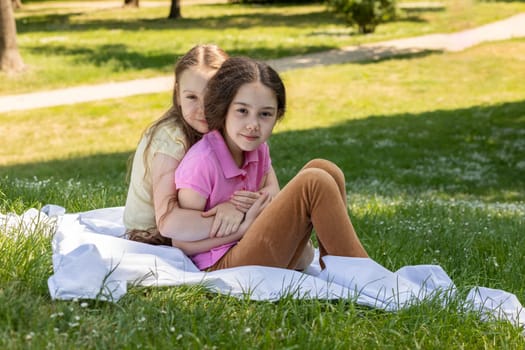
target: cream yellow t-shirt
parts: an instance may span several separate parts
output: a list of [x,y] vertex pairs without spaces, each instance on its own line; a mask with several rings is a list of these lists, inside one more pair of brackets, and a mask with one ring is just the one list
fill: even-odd
[[[185,142],[185,136],[180,128],[172,123],[160,126],[155,134],[147,154],[145,163],[144,152],[150,135],[146,133],[140,141],[134,156],[131,173],[130,182],[124,213],[123,221],[127,230],[135,229],[142,230],[146,230],[156,227],[154,208],[152,193],[151,164],[153,157],[156,153],[161,153],[172,157],[180,161],[183,157],[186,151]],[[148,170],[146,173],[146,166]]]

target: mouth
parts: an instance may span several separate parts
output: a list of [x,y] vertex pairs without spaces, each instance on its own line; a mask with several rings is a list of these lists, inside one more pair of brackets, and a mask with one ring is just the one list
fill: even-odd
[[240,135],[249,141],[255,141],[259,139],[259,136],[247,135]]

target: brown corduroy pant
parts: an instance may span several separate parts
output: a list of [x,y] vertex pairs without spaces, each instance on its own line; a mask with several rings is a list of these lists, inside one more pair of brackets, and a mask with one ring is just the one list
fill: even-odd
[[348,214],[344,174],[335,164],[327,160],[315,159],[306,164],[292,180],[287,184],[254,221],[238,244],[231,249],[217,262],[209,270],[215,270],[239,266],[252,265],[260,265],[294,269],[314,229],[319,247],[320,256],[329,255],[359,257],[369,257],[357,236]]

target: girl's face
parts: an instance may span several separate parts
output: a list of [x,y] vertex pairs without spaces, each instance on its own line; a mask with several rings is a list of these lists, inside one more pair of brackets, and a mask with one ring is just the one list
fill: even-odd
[[274,92],[269,88],[259,82],[255,82],[242,85],[233,99],[228,109],[226,117],[224,136],[227,144],[234,158],[239,166],[243,164],[243,151],[252,151],[269,138],[276,122],[277,110],[277,100]]
[[183,71],[179,80],[178,89],[177,100],[181,108],[184,120],[194,129],[201,133],[208,133],[208,126],[203,111],[203,102],[205,89],[209,80],[216,72],[216,70],[207,68],[197,67],[192,67]]

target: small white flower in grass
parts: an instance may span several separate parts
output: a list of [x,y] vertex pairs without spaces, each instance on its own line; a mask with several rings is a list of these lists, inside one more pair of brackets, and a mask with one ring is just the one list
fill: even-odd
[[244,333],[251,333],[251,328],[250,327],[246,327],[244,330]]
[[176,340],[178,340],[182,339],[183,335],[184,334],[178,334],[176,338]]
[[78,315],[73,318],[77,321],[81,320],[80,319],[80,315],[79,317]]
[[174,333],[175,331],[175,327],[173,326],[172,325],[169,329],[170,332]]
[[27,340],[32,340],[32,339],[34,336],[35,335],[34,332],[31,332],[29,333],[25,336],[26,341]]
[[137,321],[140,322],[145,322],[146,320],[147,319],[143,316]]
[[79,326],[79,323],[77,322],[69,322],[68,324],[70,328],[73,328]]
[[83,302],[79,305],[83,308],[89,307],[88,306],[89,304],[87,302]]
[[492,263],[494,266],[494,267],[498,268],[499,266],[498,261],[497,263],[497,258],[494,256],[489,258]]

